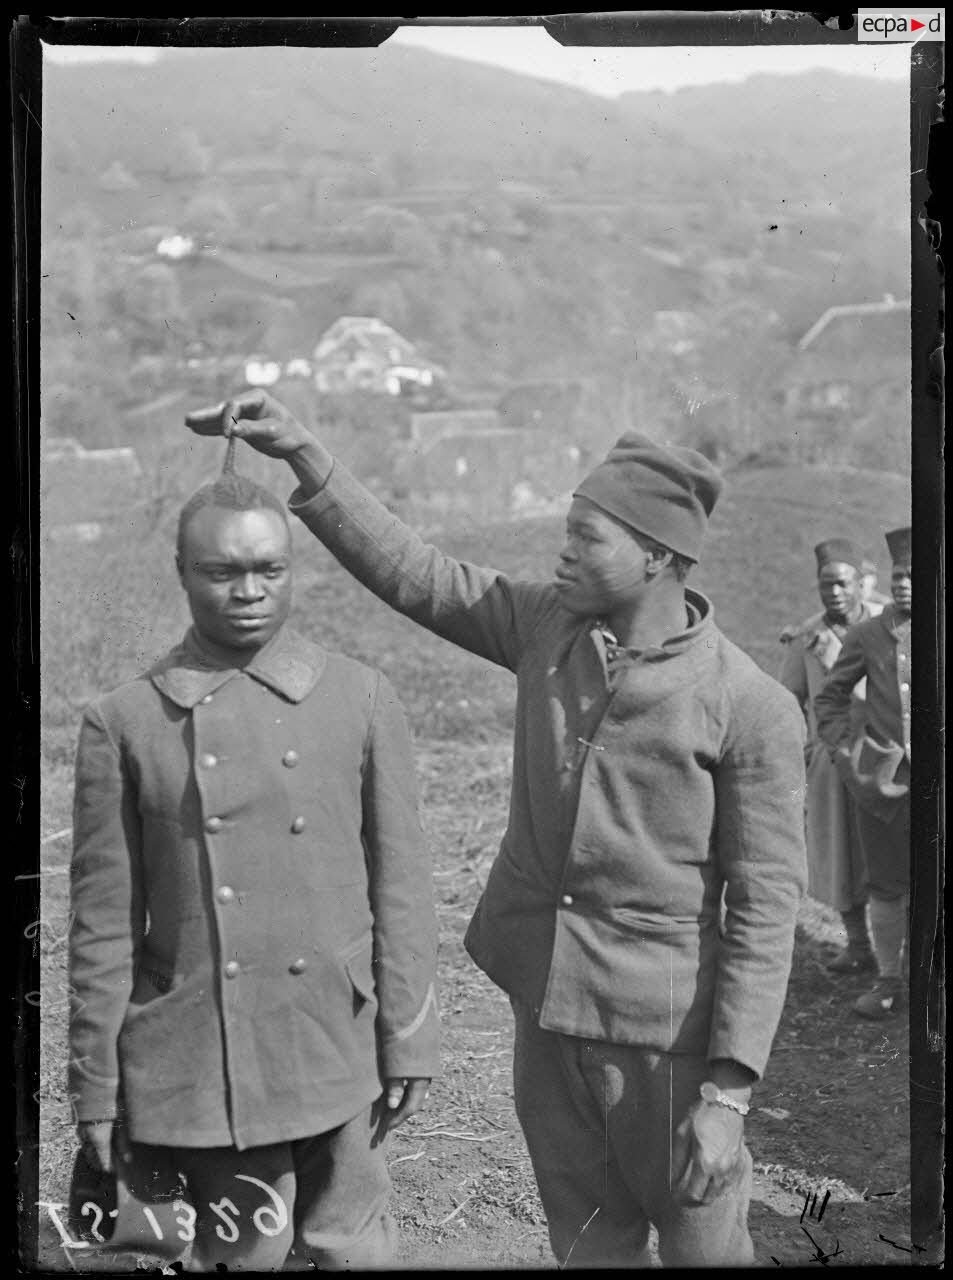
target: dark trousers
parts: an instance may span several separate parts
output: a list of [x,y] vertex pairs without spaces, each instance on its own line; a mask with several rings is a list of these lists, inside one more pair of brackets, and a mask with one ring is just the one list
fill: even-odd
[[231,1271],[368,1269],[392,1264],[397,1231],[386,1208],[391,1186],[385,1158],[387,1144],[372,1145],[378,1112],[375,1106],[334,1130],[316,1136],[239,1151],[232,1147],[196,1149],[133,1145],[133,1160],[167,1172],[171,1186],[178,1172],[186,1180],[186,1200],[178,1214],[184,1253],[191,1240],[190,1271],[214,1271],[221,1263]]
[[746,1148],[743,1174],[717,1199],[708,1206],[680,1204],[670,1185],[683,1171],[671,1169],[672,1133],[699,1096],[699,1087],[708,1072],[703,1058],[661,1053],[542,1031],[530,1007],[514,1000],[516,1023],[514,1077],[516,1109],[527,1143],[548,1224],[552,1248],[561,1267],[631,1267],[647,1265],[650,1223],[658,1229],[660,1258],[665,1266],[750,1266],[753,1251],[747,1225],[753,1164]]
[[886,821],[858,807],[858,825],[867,868],[870,892],[884,899],[894,899],[910,893],[910,802],[908,797],[900,802],[890,819]]

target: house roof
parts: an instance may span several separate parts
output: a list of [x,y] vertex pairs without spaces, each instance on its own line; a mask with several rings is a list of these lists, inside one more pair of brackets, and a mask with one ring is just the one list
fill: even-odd
[[43,452],[41,484],[41,520],[50,527],[104,521],[121,514],[141,500],[141,469],[134,450],[128,447],[88,450],[69,438],[52,438]]
[[828,326],[846,318],[891,314],[899,312],[910,312],[911,304],[909,299],[898,301],[888,294],[879,302],[836,305],[827,309],[807,331],[798,342],[798,349],[803,351],[807,349]]
[[390,364],[420,364],[420,358],[413,344],[394,329],[376,317],[341,316],[322,335],[314,350],[315,361],[333,359],[344,345],[357,346],[378,359]]
[[421,447],[420,452],[426,452],[442,440],[465,435],[472,436],[476,434],[498,433],[512,435],[512,429],[501,427],[499,415],[495,409],[435,411],[411,414],[411,440]]

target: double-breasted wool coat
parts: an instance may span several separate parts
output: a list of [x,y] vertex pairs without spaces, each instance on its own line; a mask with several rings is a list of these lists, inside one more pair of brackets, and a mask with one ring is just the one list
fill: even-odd
[[286,626],[242,669],[222,668],[204,656],[192,633],[147,673],[99,699],[84,714],[77,757],[72,878],[70,1085],[78,1120],[109,1119],[123,1112],[134,1141],[179,1147],[256,1146],[324,1133],[356,1115],[380,1094],[383,1077],[432,1077],[438,1066],[434,920],[430,861],[418,819],[411,745],[402,711],[385,677],[347,657],[323,650]]
[[[901,617],[891,603],[878,616],[857,624],[847,632],[839,655],[823,688],[816,694],[815,707],[819,736],[833,755],[840,774],[862,812],[864,851],[871,885],[883,891],[906,892],[909,881],[909,794],[911,751],[911,622],[909,616]],[[861,678],[867,678],[862,731],[855,737],[851,719],[851,690]],[[851,748],[849,757],[840,754],[845,746]]]
[[[781,641],[785,648],[779,681],[795,695],[805,714],[808,729],[807,760],[806,831],[808,866],[808,894],[839,911],[846,911],[866,901],[866,870],[853,798],[840,776],[825,745],[819,740],[813,700],[825,683],[841,649],[842,637],[827,621],[822,610],[798,626],[782,632]],[[865,680],[861,679],[851,693],[851,715],[855,733],[861,731]],[[882,606],[868,601],[863,607],[862,619],[880,614]]]
[[512,581],[498,572],[455,561],[422,542],[337,463],[324,486],[306,499],[297,491],[289,505],[346,568],[386,602],[439,635],[516,673],[517,688],[512,794],[508,826],[465,940],[469,953],[498,986],[536,1008],[541,1028],[575,1036],[738,1061],[761,1075],[782,1010],[792,957],[796,913],[805,887],[803,717],[794,697],[721,634],[704,595],[686,591],[688,629],[629,663],[615,682],[609,680],[604,639],[597,623],[565,611],[553,586]]

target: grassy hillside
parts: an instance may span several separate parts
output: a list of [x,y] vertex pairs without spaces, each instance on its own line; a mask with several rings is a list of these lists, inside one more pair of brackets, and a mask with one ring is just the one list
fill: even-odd
[[[818,461],[817,440],[842,434],[786,410],[785,386],[804,377],[796,341],[830,305],[907,294],[907,102],[903,83],[820,72],[609,101],[569,88],[399,45],[377,51],[265,49],[167,51],[151,66],[46,67],[44,88],[44,416],[53,429],[83,435],[88,443],[122,443],[113,410],[167,390],[195,342],[223,362],[261,351],[280,359],[312,350],[321,331],[340,314],[378,314],[446,369],[462,398],[541,378],[586,380],[597,389],[609,433],[637,423],[683,439],[709,434],[736,456],[780,443],[800,461]],[[831,360],[818,379],[850,381],[852,410],[883,467],[904,470],[908,454],[891,405],[908,394],[907,354],[902,340],[888,359]],[[172,230],[192,236],[199,256],[167,263],[154,256],[161,235]],[[688,316],[690,342],[666,336],[658,316]],[[840,460],[862,462],[858,441],[844,432]],[[82,404],[70,392],[80,379],[90,389]]]

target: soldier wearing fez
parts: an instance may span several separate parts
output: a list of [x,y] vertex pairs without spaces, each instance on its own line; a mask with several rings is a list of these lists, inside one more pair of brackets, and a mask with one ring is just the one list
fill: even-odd
[[[836,973],[874,972],[876,968],[866,923],[867,882],[855,802],[819,737],[813,701],[835,663],[848,627],[880,613],[882,606],[864,600],[864,557],[849,539],[838,538],[820,542],[815,548],[818,589],[823,608],[798,626],[784,630],[780,639],[786,650],[779,679],[795,695],[805,714],[808,726],[806,820],[809,895],[839,911],[847,934],[847,947],[827,966]],[[852,693],[851,710],[855,730],[859,731],[864,684],[861,680]]]
[[[849,631],[825,685],[814,699],[818,732],[847,787],[856,799],[860,833],[868,873],[870,927],[879,976],[871,991],[859,997],[853,1008],[864,1018],[882,1019],[906,1007],[902,965],[909,902],[910,822],[910,688],[912,587],[911,582],[912,543],[910,528],[900,528],[885,534],[892,563],[891,587],[892,601],[879,616],[863,621]],[[851,714],[852,692],[859,680],[867,677],[861,732],[855,736]]]
[[745,1265],[753,1256],[747,1221],[752,1167],[743,1132],[751,1088],[763,1073],[783,1005],[806,870],[803,831],[803,717],[793,697],[720,633],[709,600],[685,585],[721,486],[721,476],[703,455],[628,434],[578,486],[569,509],[565,542],[552,581],[532,584],[452,559],[422,541],[386,510],[278,403],[261,391],[187,417],[190,428],[204,434],[233,432],[266,454],[288,460],[299,482],[289,507],[354,575],[387,603],[437,634],[517,674],[517,696],[512,793],[508,828],[466,936],[466,948],[479,966],[510,995],[515,1017],[514,1093],[558,1261],[571,1267],[645,1264],[650,1223],[657,1225],[665,1265]]
[[[74,1224],[84,1195],[97,1208],[96,1181],[121,1209],[112,1246],[174,1255],[190,1248],[193,1271],[380,1267],[392,1260],[394,1225],[387,1211],[386,1132],[420,1108],[437,1065],[435,934],[429,858],[419,825],[410,741],[401,707],[384,676],[297,633],[287,622],[292,600],[292,547],[284,505],[251,480],[227,470],[218,480],[199,489],[180,511],[176,563],[193,622],[183,641],[144,674],[93,702],[84,715],[77,759],[72,892],[70,1083],[82,1146],[74,1176]],[[145,1209],[160,1227],[150,1235]]]

